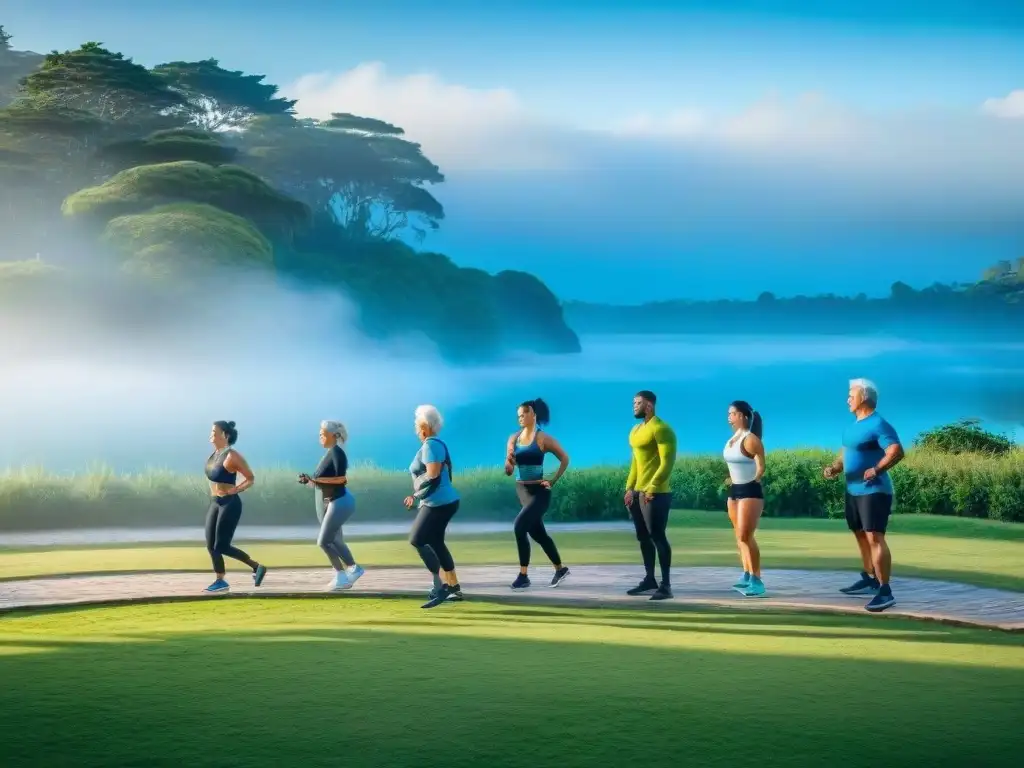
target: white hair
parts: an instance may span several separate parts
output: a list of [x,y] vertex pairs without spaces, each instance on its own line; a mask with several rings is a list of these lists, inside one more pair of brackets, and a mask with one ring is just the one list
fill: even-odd
[[876,406],[878,402],[878,388],[871,380],[864,378],[859,378],[850,380],[849,385],[851,389],[858,389],[862,391],[865,402],[870,405]]
[[348,434],[347,429],[343,423],[339,421],[326,420],[321,422],[321,429],[327,433],[336,437],[339,442],[343,444],[347,441]]
[[428,426],[433,434],[437,434],[441,429],[443,425],[443,420],[440,412],[434,405],[419,405],[415,411],[415,422],[417,425],[422,424]]

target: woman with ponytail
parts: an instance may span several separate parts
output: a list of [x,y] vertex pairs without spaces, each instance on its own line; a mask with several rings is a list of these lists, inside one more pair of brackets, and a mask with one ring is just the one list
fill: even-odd
[[[569,458],[556,439],[540,429],[550,420],[549,406],[540,398],[520,403],[517,413],[520,429],[509,437],[506,445],[505,468],[506,475],[516,474],[516,490],[522,508],[513,525],[520,562],[520,572],[510,587],[515,590],[528,588],[531,584],[528,574],[531,550],[530,537],[539,544],[555,569],[549,587],[557,587],[569,574],[569,569],[563,565],[557,548],[544,526],[543,518],[550,505],[552,487],[557,483],[569,465]],[[554,454],[560,463],[554,475],[545,480],[543,464],[546,453]]]
[[[218,421],[213,423],[210,439],[214,449],[205,466],[205,472],[210,484],[211,500],[206,519],[205,529],[207,548],[211,558],[216,580],[204,590],[209,593],[227,592],[229,587],[226,577],[224,555],[242,562],[251,569],[255,586],[260,587],[267,572],[266,567],[253,560],[243,551],[232,545],[232,540],[242,514],[242,504],[239,495],[254,484],[254,475],[243,456],[233,447],[238,437],[235,421]],[[237,483],[237,474],[243,475],[242,483]]]
[[729,472],[726,482],[729,487],[727,506],[729,517],[734,529],[743,571],[742,578],[732,587],[748,598],[765,595],[765,587],[761,578],[760,552],[754,535],[764,506],[764,497],[761,482],[765,469],[765,454],[762,440],[763,428],[761,416],[745,401],[734,401],[728,408],[728,422],[734,431],[723,452]]

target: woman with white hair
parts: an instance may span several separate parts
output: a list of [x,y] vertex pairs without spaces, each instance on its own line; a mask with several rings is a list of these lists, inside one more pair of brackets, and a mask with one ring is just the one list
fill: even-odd
[[327,587],[336,590],[350,589],[363,574],[365,570],[357,564],[351,551],[343,537],[343,526],[355,512],[355,499],[347,487],[347,456],[341,446],[347,441],[347,430],[340,421],[322,421],[319,438],[326,452],[312,476],[303,473],[299,477],[299,483],[314,485],[316,512],[321,526],[317,542],[318,546],[326,553],[337,575]]
[[459,508],[459,496],[452,484],[452,464],[448,448],[437,436],[443,425],[442,417],[437,408],[431,405],[421,405],[415,410],[414,426],[421,445],[409,467],[413,482],[413,494],[405,498],[404,503],[409,510],[418,503],[418,513],[411,530],[409,540],[434,578],[434,587],[424,608],[433,608],[449,600],[462,600],[462,592],[456,575],[454,560],[444,540],[447,526]]

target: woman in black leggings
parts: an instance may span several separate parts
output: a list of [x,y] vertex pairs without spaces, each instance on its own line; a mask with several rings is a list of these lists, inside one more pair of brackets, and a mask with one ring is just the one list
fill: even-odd
[[443,424],[439,411],[433,405],[421,405],[415,411],[415,430],[422,443],[409,468],[413,483],[414,494],[405,498],[404,503],[409,510],[418,503],[418,512],[410,533],[409,543],[416,549],[435,581],[427,603],[422,608],[433,608],[449,600],[462,600],[462,592],[456,575],[454,560],[444,540],[447,526],[459,508],[459,496],[452,484],[451,458],[446,445],[436,437]]
[[[556,587],[569,575],[569,569],[563,565],[557,548],[544,526],[543,518],[550,505],[551,490],[569,466],[569,458],[556,439],[540,429],[549,422],[550,412],[546,403],[540,398],[522,403],[518,408],[519,430],[511,435],[506,446],[505,472],[508,476],[516,472],[516,490],[522,508],[514,523],[514,530],[519,556],[520,572],[510,587],[515,590],[528,588],[531,584],[528,574],[531,550],[530,536],[539,544],[550,560],[555,570],[549,586]],[[545,453],[551,453],[559,459],[559,466],[552,478],[544,479],[543,466]]]
[[[254,476],[243,456],[232,447],[237,440],[238,434],[233,421],[216,421],[212,427],[210,439],[214,449],[206,464],[205,470],[211,489],[211,503],[206,517],[205,530],[207,549],[210,554],[216,579],[204,591],[208,593],[217,593],[229,591],[229,585],[225,578],[225,555],[244,563],[252,569],[255,587],[261,586],[267,571],[266,567],[253,560],[243,551],[232,545],[232,539],[242,514],[242,504],[239,495],[254,484]],[[236,484],[238,474],[242,474],[244,481]]]

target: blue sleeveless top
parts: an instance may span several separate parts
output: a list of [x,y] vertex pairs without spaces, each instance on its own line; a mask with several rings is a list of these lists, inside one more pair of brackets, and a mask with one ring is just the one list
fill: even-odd
[[543,479],[543,473],[544,453],[538,444],[539,429],[536,429],[533,441],[526,445],[521,445],[519,441],[522,430],[516,438],[514,450],[516,465],[516,479],[520,481],[538,481]]
[[228,448],[222,452],[215,451],[209,458],[205,467],[205,472],[208,479],[213,483],[236,484],[237,473],[227,471],[224,465],[226,458],[232,449]]

